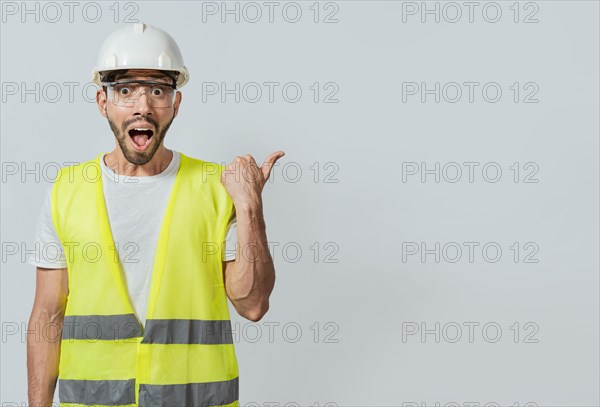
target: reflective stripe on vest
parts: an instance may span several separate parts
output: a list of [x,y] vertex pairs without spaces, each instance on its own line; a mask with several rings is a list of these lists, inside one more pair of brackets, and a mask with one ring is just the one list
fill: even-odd
[[65,316],[63,327],[62,339],[91,339],[112,340],[133,338],[142,336],[142,329],[139,322],[134,314],[125,314],[121,315],[95,315],[91,316],[77,315]]
[[146,385],[142,384],[140,388],[140,406],[145,406],[149,407],[158,405],[171,406],[187,406],[194,407],[219,406],[229,404],[238,400],[238,377],[229,381],[206,383],[179,384],[175,385]]
[[233,203],[220,181],[224,166],[188,157],[181,153],[181,163],[162,222],[154,258],[145,328],[141,326],[130,301],[123,270],[112,234],[105,205],[100,166],[101,153],[97,158],[59,171],[52,192],[52,218],[67,259],[69,288],[63,329],[59,367],[59,394],[61,406],[81,405],[108,406],[238,406],[238,368],[223,277],[222,254],[227,224],[234,210]]
[[[232,329],[230,320],[164,320],[152,319],[146,321],[146,333],[140,343],[171,344],[224,344],[233,343]],[[65,316],[64,321],[62,339],[111,340],[135,338],[142,336],[142,329],[134,313],[121,315]]]
[[166,344],[229,344],[233,343],[233,338],[231,324],[230,320],[213,321],[193,320],[154,320],[147,320],[146,327],[146,334],[141,342],[143,343]]
[[[237,401],[239,397],[238,390],[239,386],[238,377],[229,381],[168,385],[141,385],[139,405],[150,407],[155,405],[198,407],[226,405]],[[99,380],[95,381],[85,380],[59,380],[59,396],[62,403],[67,403],[89,405],[127,405],[135,403],[135,379],[129,380]]]
[[127,405],[135,403],[135,379],[125,380],[67,380],[61,379],[59,382],[59,396],[61,404],[66,403],[89,405],[94,405],[98,404],[105,405]]

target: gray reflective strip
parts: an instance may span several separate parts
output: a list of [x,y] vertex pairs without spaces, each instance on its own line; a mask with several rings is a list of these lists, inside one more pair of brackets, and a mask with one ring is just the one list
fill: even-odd
[[146,330],[141,343],[168,344],[229,344],[233,343],[233,338],[230,320],[200,320],[178,319],[146,319]]
[[125,380],[67,380],[59,379],[59,399],[60,403],[72,403],[97,406],[96,405],[118,406],[135,404],[135,379]]
[[238,400],[239,396],[239,377],[228,381],[166,385],[158,385],[140,384],[139,401],[139,407],[144,407],[167,406],[172,407],[176,406],[197,407],[219,406],[232,403]]
[[112,340],[133,338],[142,336],[142,328],[134,314],[123,314],[119,315],[77,315],[65,316],[64,321],[62,339],[68,339],[101,340]]

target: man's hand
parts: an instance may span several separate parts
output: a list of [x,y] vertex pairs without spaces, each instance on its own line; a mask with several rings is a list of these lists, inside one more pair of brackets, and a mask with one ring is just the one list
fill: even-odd
[[251,155],[239,156],[234,159],[225,169],[222,174],[221,181],[233,201],[235,206],[262,206],[261,193],[270,175],[272,168],[277,160],[286,154],[282,150],[270,154],[260,168],[255,160]]

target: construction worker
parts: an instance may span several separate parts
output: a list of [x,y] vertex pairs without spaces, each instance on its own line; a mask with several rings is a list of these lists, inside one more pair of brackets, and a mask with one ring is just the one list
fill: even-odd
[[164,147],[164,138],[182,103],[181,87],[190,79],[179,48],[171,35],[151,25],[139,23],[118,29],[108,36],[101,48],[92,79],[100,86],[96,98],[101,116],[105,116],[116,139],[116,149],[79,164],[61,168],[46,195],[35,237],[40,252],[29,262],[37,267],[35,300],[30,318],[27,345],[28,389],[29,406],[51,406],[58,378],[60,406],[238,406],[239,381],[227,297],[241,316],[257,322],[266,314],[275,278],[274,265],[268,249],[261,194],[275,162],[285,154],[282,150],[272,153],[260,167],[251,155],[238,156],[227,166],[189,156]]

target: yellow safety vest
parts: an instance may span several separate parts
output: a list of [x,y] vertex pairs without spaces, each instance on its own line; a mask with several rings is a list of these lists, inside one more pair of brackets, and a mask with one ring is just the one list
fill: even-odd
[[68,295],[61,341],[59,372],[59,392],[60,406],[169,406],[238,406],[239,380],[221,259],[227,224],[234,208],[232,201],[219,179],[225,166],[181,155],[181,162],[162,223],[154,261],[145,327],[140,322],[135,313],[127,291],[122,265],[115,247],[104,199],[100,162],[102,153],[97,158],[75,165],[61,168],[54,183],[52,194],[52,219],[63,246],[68,266]]

